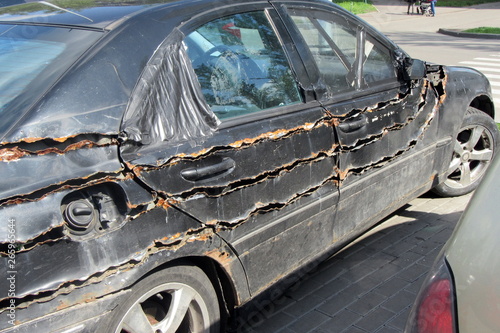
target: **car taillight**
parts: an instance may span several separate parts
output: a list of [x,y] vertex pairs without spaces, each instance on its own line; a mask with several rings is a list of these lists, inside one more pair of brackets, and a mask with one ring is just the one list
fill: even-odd
[[418,333],[453,333],[453,304],[451,286],[451,281],[444,279],[433,281],[428,288],[425,296],[418,308]]
[[445,260],[442,257],[435,265],[425,281],[409,316],[405,333],[456,333],[454,290],[454,285]]

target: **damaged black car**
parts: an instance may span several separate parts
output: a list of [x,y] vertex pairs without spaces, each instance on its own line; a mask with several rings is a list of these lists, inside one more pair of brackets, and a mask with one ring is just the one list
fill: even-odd
[[0,246],[2,274],[0,281],[0,332],[222,332],[234,325],[235,312],[283,280],[292,281],[304,267],[328,257],[412,199],[430,190],[445,196],[463,195],[475,189],[493,158],[499,138],[489,80],[473,69],[430,64],[409,57],[404,51],[360,19],[328,1],[200,0],[75,1],[47,0],[0,8]]

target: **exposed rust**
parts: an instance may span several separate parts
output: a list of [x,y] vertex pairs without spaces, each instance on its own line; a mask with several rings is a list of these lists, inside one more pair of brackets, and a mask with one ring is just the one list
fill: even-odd
[[[59,304],[56,308],[57,311],[65,309],[72,306],[73,304],[66,302],[68,301],[59,300]],[[77,304],[80,303],[79,301]]]
[[162,198],[160,198],[156,204],[157,206],[161,207],[166,210],[167,210],[172,207],[170,203],[166,200]]
[[1,142],[0,144],[4,144],[29,143],[34,143],[43,141],[48,139],[61,143],[63,143],[70,139],[72,139],[80,135],[81,134],[76,134],[70,136],[57,138],[37,137],[31,137],[23,138],[16,142]]
[[12,148],[6,148],[0,149],[0,161],[4,162],[8,162],[17,160],[26,155],[27,154],[24,150],[17,148],[19,147],[16,147]]
[[[45,140],[45,138],[25,138],[18,141],[21,142],[32,143]],[[64,141],[60,141],[58,142],[62,142]]]
[[349,170],[344,170],[336,169],[336,171],[338,175],[339,179],[339,183],[341,184],[344,179],[348,176],[349,172]]
[[329,126],[336,127],[341,123],[341,121],[339,117],[334,115],[328,110],[324,109],[325,114],[326,112],[327,118],[325,121]]
[[[67,153],[67,152],[85,148],[102,147],[117,144],[117,141],[113,139],[103,144],[86,139],[69,145],[63,149],[60,149],[56,147],[52,147],[44,149],[32,151],[27,149],[21,148],[17,146],[10,148],[6,148],[0,149],[0,162],[10,162],[18,160],[23,157],[32,155],[36,155],[40,156],[50,154],[57,154],[61,155]],[[56,138],[50,140],[53,140],[59,142],[64,142],[68,139],[64,137],[64,140],[60,141]],[[32,142],[37,142],[36,140]]]
[[321,183],[316,186],[311,187],[307,189],[300,193],[297,193],[283,202],[277,202],[277,201],[266,203],[258,203],[254,205],[254,209],[245,216],[239,219],[232,221],[210,221],[210,226],[215,225],[218,231],[225,230],[230,230],[234,229],[238,227],[249,220],[253,216],[263,213],[279,210],[295,202],[301,198],[305,197],[310,195],[320,188],[324,186],[329,182],[336,182],[338,177],[335,171],[333,175],[326,179]]
[[145,168],[146,167],[140,166],[135,166],[132,164],[128,162],[125,163],[128,169],[132,170],[135,175],[135,176],[140,177]]
[[204,254],[208,257],[209,257],[215,260],[219,263],[224,267],[228,267],[231,263],[232,261],[229,253],[225,251],[221,251],[220,249],[213,249],[213,250],[205,252]]
[[126,164],[139,176],[142,171],[147,171],[161,167],[171,166],[183,160],[196,160],[211,154],[215,151],[226,149],[239,149],[256,144],[259,142],[267,140],[279,140],[294,134],[311,131],[322,126],[328,125],[328,119],[321,119],[314,123],[308,123],[289,129],[280,129],[275,131],[263,133],[253,138],[247,138],[230,143],[225,146],[221,147],[216,146],[203,149],[193,153],[188,154],[182,153],[174,156],[165,161],[158,161],[157,166],[134,166],[129,163]]
[[[25,252],[30,251],[39,246],[46,244],[50,244],[62,240],[67,237],[61,233],[60,237],[50,237],[46,238],[47,235],[52,232],[62,228],[66,224],[62,219],[59,224],[51,226],[50,229],[44,231],[29,239],[19,244],[20,248],[16,250],[16,253],[21,253]],[[0,252],[0,255],[7,255],[7,252]],[[5,246],[6,242],[0,242],[0,244]]]
[[[123,174],[120,170],[114,176],[110,175],[104,176],[104,177],[88,180],[89,178],[95,177],[95,175],[69,180],[72,181],[79,180],[88,181],[84,183],[76,185],[64,184],[69,181],[53,184],[46,188],[42,188],[36,191],[37,192],[47,190],[44,194],[34,198],[30,197],[35,192],[25,194],[12,199],[9,199],[5,201],[0,203],[0,207],[4,206],[20,204],[28,202],[33,202],[42,200],[52,194],[65,190],[79,189],[96,185],[108,182],[119,182],[123,180],[132,179],[135,177],[128,173]],[[49,190],[53,188],[53,190]]]
[[[106,270],[100,272],[96,272],[85,280],[67,281],[62,283],[50,290],[42,290],[36,293],[30,295],[26,301],[20,300],[16,308],[20,309],[25,308],[34,303],[42,303],[54,299],[60,295],[68,294],[75,290],[89,285],[98,283],[104,280],[108,277],[119,272],[124,272],[134,268],[146,262],[151,255],[163,251],[174,251],[179,249],[188,243],[196,241],[207,241],[213,237],[214,233],[211,228],[203,227],[195,230],[193,229],[167,237],[153,241],[150,246],[132,256],[129,261],[117,266],[110,267]],[[82,302],[90,302],[100,297],[92,294],[88,294],[82,300]],[[32,299],[32,296],[37,296],[44,293],[44,296]],[[67,305],[63,303],[58,306],[63,308]],[[0,313],[6,309],[1,307]],[[6,300],[8,298],[1,298],[0,301]],[[110,288],[108,292],[113,292]],[[140,259],[137,255],[141,255]]]
[[[56,308],[56,311],[63,310],[65,309],[79,304],[90,303],[102,297],[93,293],[85,293],[81,298],[81,300],[79,300],[74,303],[70,303],[67,301],[59,300],[59,304]],[[107,293],[112,293],[113,290],[108,286],[104,288],[109,292]]]

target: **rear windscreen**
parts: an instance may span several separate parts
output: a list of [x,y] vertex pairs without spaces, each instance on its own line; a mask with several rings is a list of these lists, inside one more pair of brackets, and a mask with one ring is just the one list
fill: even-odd
[[0,24],[0,119],[0,137],[2,137],[57,80],[65,72],[81,57],[84,52],[102,36],[101,31],[81,30],[63,26],[59,27],[21,24]]
[[0,37],[0,114],[4,110],[15,97],[21,94],[32,81],[51,63],[64,51],[65,47],[64,43],[46,41]]

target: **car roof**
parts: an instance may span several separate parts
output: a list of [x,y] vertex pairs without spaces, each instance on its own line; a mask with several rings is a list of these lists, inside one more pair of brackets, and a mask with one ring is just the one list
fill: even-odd
[[20,4],[0,8],[0,23],[18,23],[42,25],[53,25],[76,26],[84,28],[103,29],[107,28],[110,24],[131,16],[145,9],[174,2],[179,2],[179,0],[136,0],[132,1],[122,0],[118,0],[74,2],[55,0],[50,0],[46,1],[31,1]]
[[[60,0],[34,1],[32,0],[21,0],[15,5],[0,7],[0,23],[12,23],[36,25],[57,25],[77,27],[91,29],[110,30],[117,25],[117,23],[148,9],[156,7],[175,7],[177,13],[182,13],[180,19],[187,19],[192,17],[192,10],[178,11],[180,7],[203,9],[210,9],[218,6],[233,5],[235,1],[229,0],[108,0],[100,1],[90,0],[73,2]],[[259,2],[254,0],[238,0],[239,4]],[[309,2],[321,2],[317,0],[309,0]],[[260,2],[268,2],[262,0]]]

